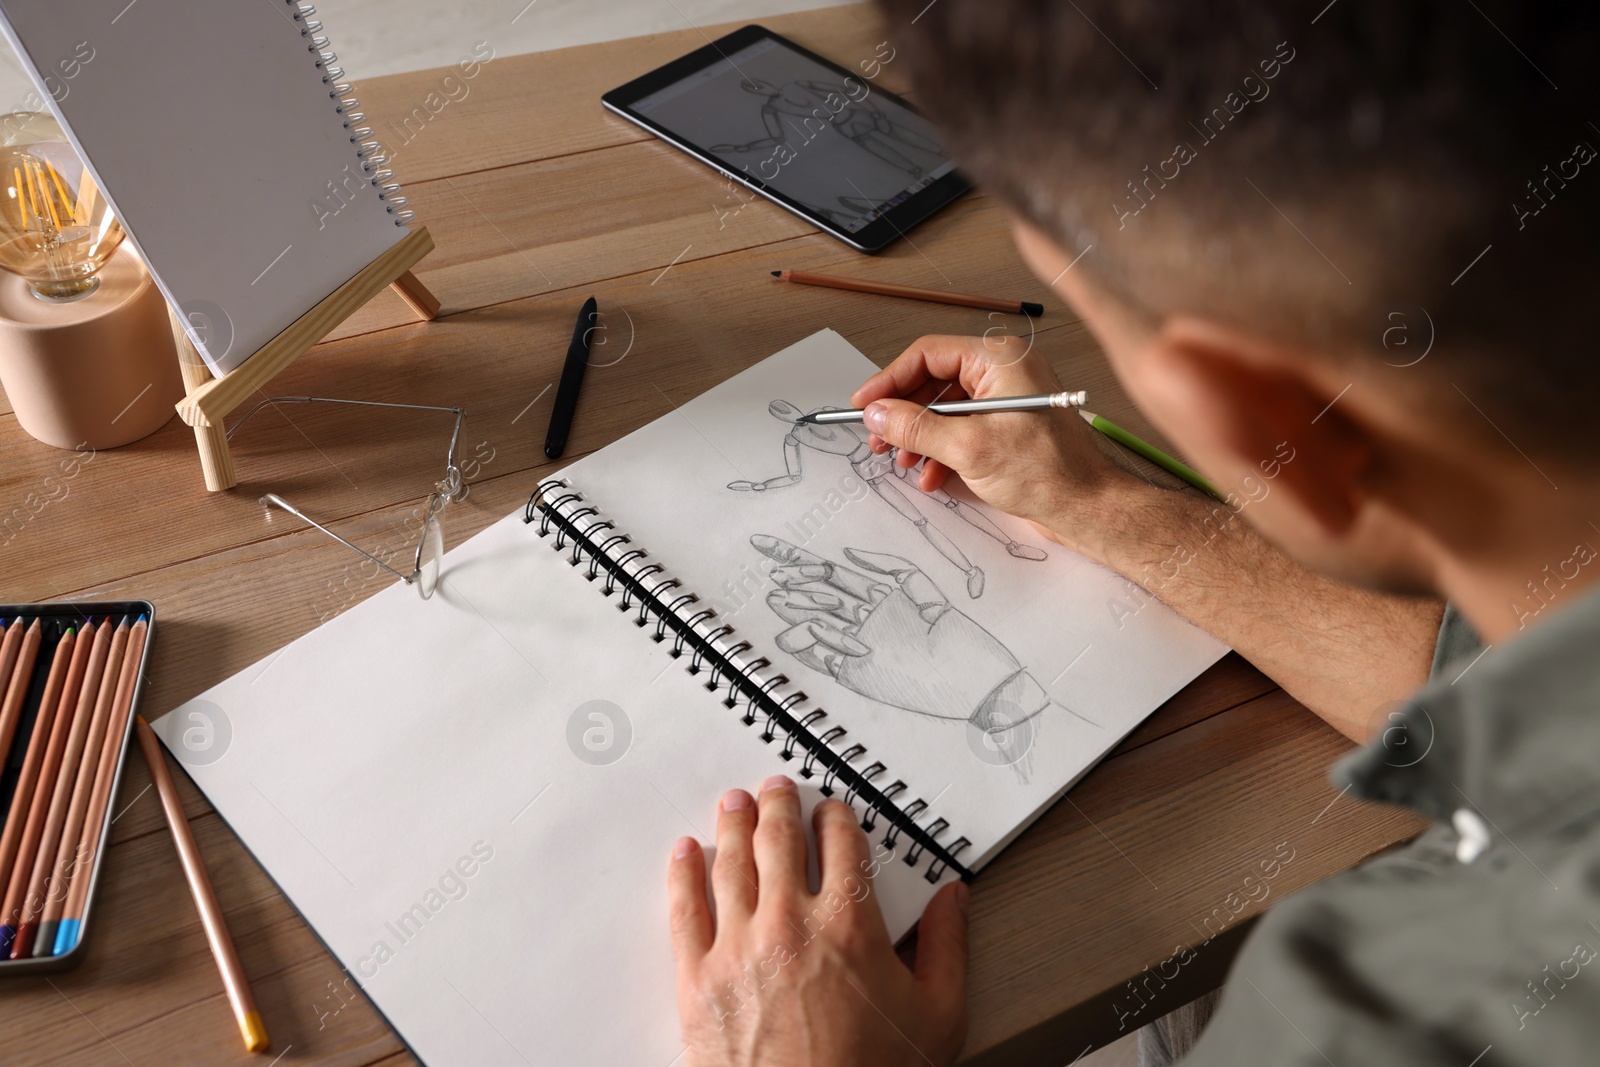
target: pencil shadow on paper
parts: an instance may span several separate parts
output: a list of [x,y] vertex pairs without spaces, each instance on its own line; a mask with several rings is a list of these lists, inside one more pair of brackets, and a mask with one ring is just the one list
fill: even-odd
[[[1027,766],[1019,763],[1038,731],[1037,716],[1053,705],[1097,728],[1099,724],[1052,699],[1005,644],[956,606],[914,562],[892,554],[845,547],[843,555],[854,568],[820,557],[780,538],[758,533],[749,539],[753,547],[775,564],[769,577],[778,587],[767,594],[766,604],[788,626],[775,637],[777,648],[876,704],[925,716],[966,723],[998,762],[1013,764],[1026,782]],[[1006,748],[1022,742],[1026,742],[1020,753]]]
[[[1049,556],[1043,549],[1017,541],[978,509],[952,497],[943,490],[923,494],[914,479],[914,471],[897,466],[893,453],[873,454],[863,428],[850,424],[819,425],[797,421],[805,412],[788,401],[780,399],[769,402],[768,413],[790,427],[782,442],[784,473],[761,481],[739,480],[727,484],[732,491],[765,492],[797,485],[805,478],[807,455],[816,454],[844,457],[854,472],[886,506],[907,523],[945,560],[964,575],[967,595],[974,600],[982,595],[985,585],[985,573],[959,546],[950,533],[957,528],[951,516],[1000,545],[1013,558],[1040,562]],[[917,498],[932,500],[944,510],[938,522],[924,512]]]

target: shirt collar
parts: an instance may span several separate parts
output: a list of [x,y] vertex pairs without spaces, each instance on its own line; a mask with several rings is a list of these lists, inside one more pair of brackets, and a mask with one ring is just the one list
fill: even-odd
[[1396,711],[1369,745],[1339,761],[1331,772],[1336,783],[1365,798],[1404,805],[1438,822],[1462,808],[1474,809],[1503,835],[1514,838],[1520,831],[1545,832],[1600,806],[1600,590],[1592,590],[1553,617],[1504,645],[1490,647],[1479,661],[1430,683]]

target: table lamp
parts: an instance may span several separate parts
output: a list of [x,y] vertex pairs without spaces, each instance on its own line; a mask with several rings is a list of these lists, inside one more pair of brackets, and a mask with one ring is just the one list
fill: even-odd
[[170,420],[183,391],[165,300],[131,247],[123,247],[123,227],[54,119],[47,114],[17,112],[0,116],[0,271],[0,382],[23,429],[47,445],[78,450],[115,447],[147,436]]

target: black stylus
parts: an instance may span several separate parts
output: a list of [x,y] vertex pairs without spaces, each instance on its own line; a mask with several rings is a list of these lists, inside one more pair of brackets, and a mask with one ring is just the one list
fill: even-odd
[[596,298],[590,297],[579,312],[559,384],[544,448],[547,458],[556,459],[562,455],[572,423],[589,355],[591,332],[595,326],[598,312]]

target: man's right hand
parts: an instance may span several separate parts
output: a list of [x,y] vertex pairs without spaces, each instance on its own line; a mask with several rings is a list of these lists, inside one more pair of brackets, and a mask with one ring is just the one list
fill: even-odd
[[925,492],[939,488],[954,471],[978,497],[999,510],[1033,522],[1046,536],[1093,557],[1099,555],[1082,541],[1095,535],[1094,516],[1105,493],[1141,483],[1110,460],[1099,448],[1092,429],[1073,411],[987,413],[979,416],[941,416],[925,410],[934,401],[1039,394],[1062,389],[1048,362],[1022,337],[924,336],[852,394],[852,405],[864,408],[872,449],[879,454],[898,447],[897,464],[908,469],[926,457],[919,483]]

